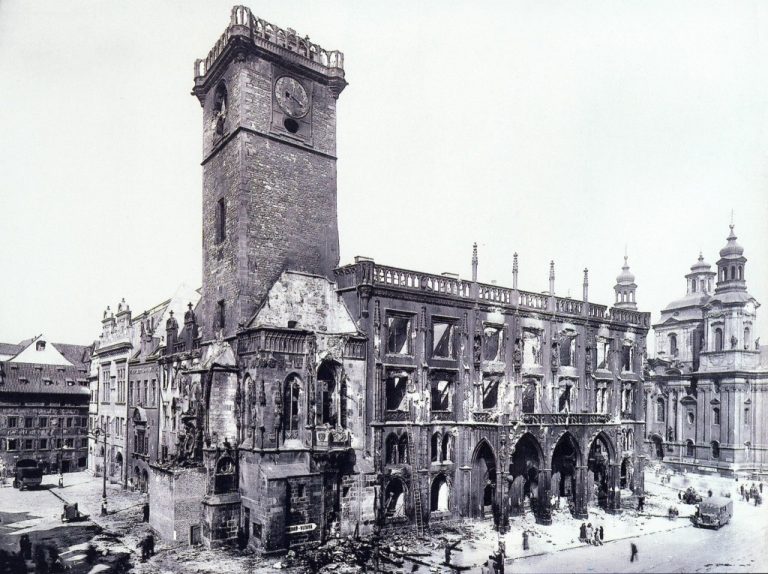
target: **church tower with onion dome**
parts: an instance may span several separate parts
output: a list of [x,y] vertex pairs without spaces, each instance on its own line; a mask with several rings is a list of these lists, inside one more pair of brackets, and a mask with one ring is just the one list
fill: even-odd
[[628,257],[625,255],[622,271],[617,277],[614,289],[616,297],[615,304],[615,308],[637,310],[637,306],[635,298],[637,286],[635,282],[635,276],[631,272],[627,261]]

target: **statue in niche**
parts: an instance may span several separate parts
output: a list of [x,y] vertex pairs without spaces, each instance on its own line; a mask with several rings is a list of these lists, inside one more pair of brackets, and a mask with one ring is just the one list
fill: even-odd
[[554,343],[551,349],[551,366],[552,370],[557,370],[560,365],[560,358],[558,346]]
[[515,342],[513,353],[513,365],[515,369],[519,370],[522,362],[522,352],[519,338]]
[[585,368],[587,372],[591,372],[593,367],[592,350],[589,346],[585,350]]
[[481,361],[482,355],[481,356],[482,348],[482,335],[478,333],[474,334],[473,351],[474,362],[478,365]]
[[732,335],[730,340],[732,349],[736,349],[738,342],[738,340],[736,336],[734,335]]

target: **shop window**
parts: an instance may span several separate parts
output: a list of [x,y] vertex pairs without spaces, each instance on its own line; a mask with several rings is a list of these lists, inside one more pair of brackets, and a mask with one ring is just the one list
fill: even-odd
[[412,354],[412,317],[400,315],[389,315],[387,319],[388,338],[387,353],[394,354],[408,355]]
[[432,356],[440,358],[454,358],[454,337],[455,325],[451,323],[442,321],[433,321],[432,332]]

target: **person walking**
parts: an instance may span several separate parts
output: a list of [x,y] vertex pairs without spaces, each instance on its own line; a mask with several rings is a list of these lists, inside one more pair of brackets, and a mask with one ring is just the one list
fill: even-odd
[[527,529],[525,532],[524,530],[522,536],[523,550],[529,550],[529,537]]
[[638,550],[636,545],[633,541],[633,543],[631,543],[631,553],[630,562],[634,562],[638,557]]
[[759,484],[759,491],[761,495],[763,491],[763,484],[761,481]]
[[642,495],[638,497],[638,502],[637,511],[642,512],[644,511],[644,502],[645,496]]
[[[678,497],[679,501],[682,501],[682,491],[678,491]],[[743,492],[743,486],[742,488],[742,494]]]
[[712,498],[713,493],[711,489],[709,489],[708,492],[708,497]]
[[599,537],[601,542],[601,544],[604,539],[604,529],[602,525],[599,528]]
[[596,546],[600,545],[600,546],[604,545],[600,539],[599,530],[600,529],[596,528],[594,534],[594,545]]
[[586,525],[583,521],[580,526],[579,535],[579,539],[582,543],[586,541]]
[[593,541],[594,531],[591,523],[588,523],[586,529],[586,542],[589,544],[593,544]]
[[743,501],[745,498],[745,491],[743,483],[741,484],[740,485],[740,493]]

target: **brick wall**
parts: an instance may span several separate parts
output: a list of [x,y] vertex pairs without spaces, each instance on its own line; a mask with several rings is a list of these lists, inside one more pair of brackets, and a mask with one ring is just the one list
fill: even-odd
[[[244,62],[231,64],[222,78],[228,93],[228,114],[223,139],[215,134],[212,120],[215,89],[208,94],[204,107],[203,230],[203,285],[202,320],[203,338],[210,338],[214,333],[214,322],[218,300],[226,301],[225,335],[233,335],[238,323],[248,319],[282,270],[292,269],[330,276],[339,259],[336,194],[335,129],[335,100],[326,85],[302,79],[312,98],[312,108],[306,119],[310,120],[310,135],[302,141],[285,135],[275,128],[272,98],[273,65],[250,55]],[[220,242],[216,236],[216,204],[222,197],[226,203],[226,238]],[[236,131],[241,127],[250,131]]]
[[193,525],[199,525],[201,520],[201,509],[200,502],[206,492],[206,478],[205,471],[201,468],[179,469],[169,470],[154,466],[151,469],[149,485],[149,500],[151,508],[150,519],[150,525],[164,539],[178,541],[184,543],[189,543],[190,529]]

